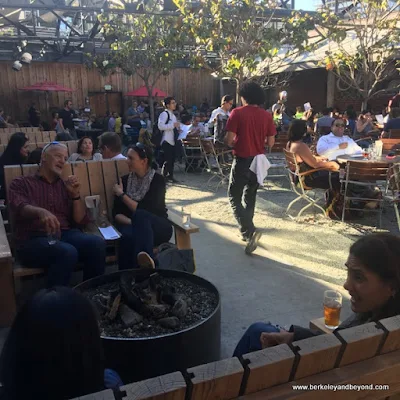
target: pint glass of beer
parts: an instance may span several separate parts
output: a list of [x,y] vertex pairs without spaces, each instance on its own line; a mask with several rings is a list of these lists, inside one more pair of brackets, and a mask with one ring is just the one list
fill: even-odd
[[342,295],[338,291],[332,290],[326,290],[324,293],[324,310],[325,326],[329,329],[335,329],[338,327],[340,318],[340,313],[342,305]]

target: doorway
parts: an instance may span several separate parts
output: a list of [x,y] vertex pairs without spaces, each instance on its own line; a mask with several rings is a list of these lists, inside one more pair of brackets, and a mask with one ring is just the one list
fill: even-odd
[[121,116],[123,112],[123,107],[122,92],[90,92],[89,96],[91,111],[93,113],[97,116],[105,116],[107,112],[116,112]]

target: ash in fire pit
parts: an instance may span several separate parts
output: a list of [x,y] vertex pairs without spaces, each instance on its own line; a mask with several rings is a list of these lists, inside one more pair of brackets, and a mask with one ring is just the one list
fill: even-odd
[[95,305],[99,313],[100,318],[100,328],[102,336],[135,338],[152,337],[179,331],[194,325],[209,316],[215,309],[218,303],[217,296],[212,292],[185,279],[168,277],[163,277],[156,272],[145,270],[141,273],[124,272],[120,276],[119,282],[108,283],[83,292]]

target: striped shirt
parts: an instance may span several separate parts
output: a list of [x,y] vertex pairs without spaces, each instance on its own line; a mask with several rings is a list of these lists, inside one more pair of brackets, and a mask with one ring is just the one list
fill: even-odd
[[39,219],[26,219],[21,216],[21,210],[27,205],[43,208],[49,211],[55,215],[59,221],[61,230],[69,230],[73,221],[72,214],[72,201],[69,199],[68,192],[62,179],[58,179],[52,183],[50,183],[39,175],[30,176],[18,177],[11,182],[9,190],[9,205],[15,221],[15,235],[18,242],[24,241],[34,236],[39,236],[45,234],[44,228]]

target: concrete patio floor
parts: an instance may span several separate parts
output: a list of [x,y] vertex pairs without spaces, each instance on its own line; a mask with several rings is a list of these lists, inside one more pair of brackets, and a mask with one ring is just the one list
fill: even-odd
[[309,276],[300,269],[296,270],[294,266],[282,263],[273,259],[273,254],[260,246],[251,257],[244,254],[244,244],[233,232],[215,223],[204,220],[200,216],[192,214],[193,222],[200,227],[200,233],[192,236],[192,243],[195,253],[197,268],[196,273],[210,281],[217,287],[221,295],[222,311],[222,342],[221,357],[226,358],[231,356],[237,342],[246,329],[251,323],[261,321],[271,321],[287,328],[292,324],[307,326],[310,319],[321,317],[323,313],[322,303],[324,290],[332,288],[340,290],[343,295],[343,307],[341,319],[346,318],[350,313],[349,302],[347,292],[341,287]]

